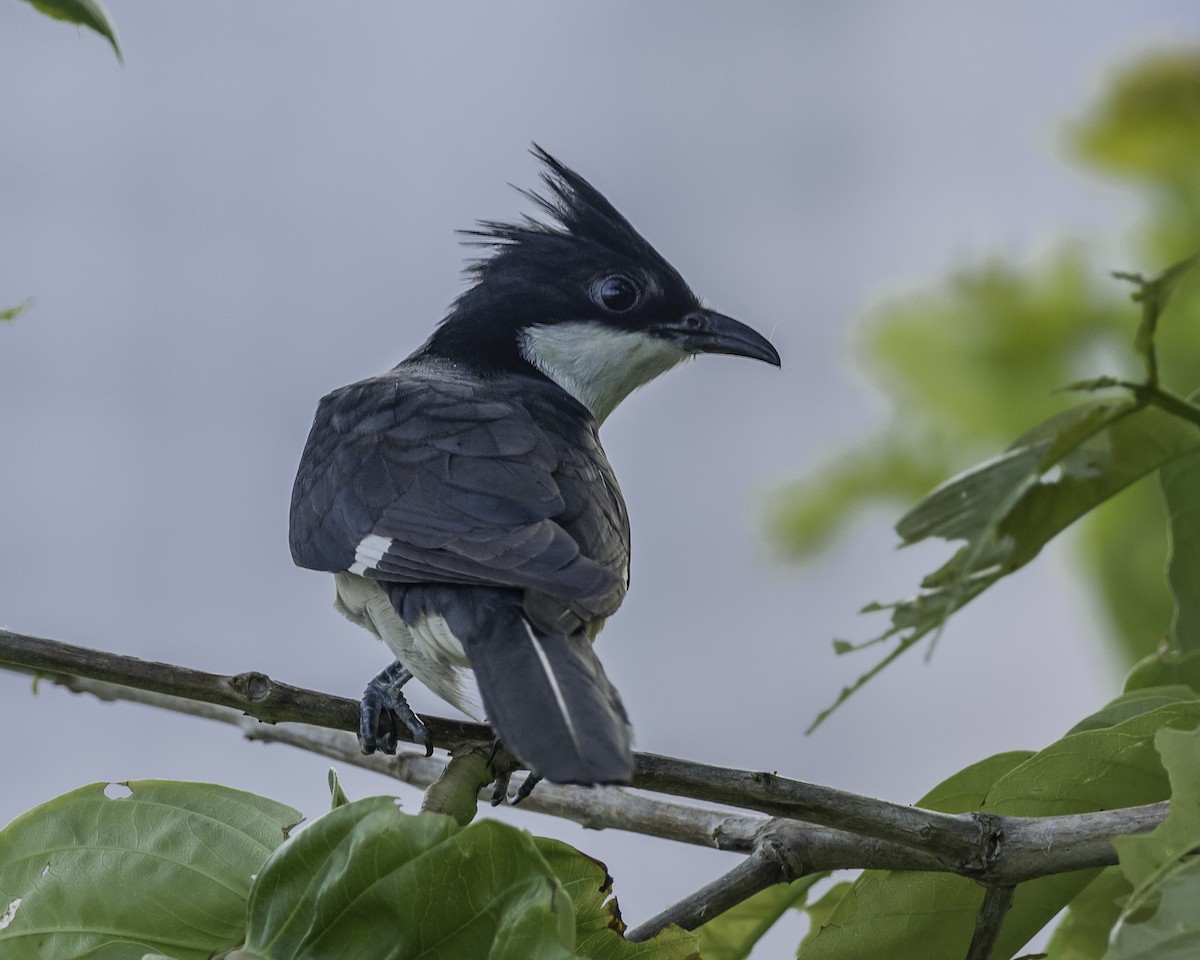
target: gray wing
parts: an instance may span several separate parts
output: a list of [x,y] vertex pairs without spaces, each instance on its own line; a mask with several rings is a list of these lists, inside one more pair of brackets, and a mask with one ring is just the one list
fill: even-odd
[[290,536],[293,557],[299,565],[319,570],[350,571],[379,580],[516,587],[554,600],[584,620],[613,613],[625,594],[629,531],[624,506],[593,429],[568,417],[533,418],[540,398],[504,396],[493,386],[427,367],[401,365],[390,373],[336,390],[320,403],[293,489]]

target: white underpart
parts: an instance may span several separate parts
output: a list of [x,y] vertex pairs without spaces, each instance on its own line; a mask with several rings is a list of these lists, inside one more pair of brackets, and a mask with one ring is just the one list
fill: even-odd
[[411,628],[399,618],[382,586],[375,581],[347,571],[335,575],[336,595],[335,608],[353,622],[371,631],[387,645],[394,655],[417,679],[434,693],[474,719],[481,721],[485,718],[477,686],[461,644],[441,616],[425,616]]
[[564,322],[529,327],[522,335],[520,349],[526,359],[590,410],[598,423],[602,423],[617,405],[631,392],[687,358],[689,354],[661,338],[640,332],[615,330],[596,323]]
[[577,751],[582,753],[581,744],[556,675],[541,643],[528,623],[524,622],[526,631],[544,670],[570,735]]
[[360,542],[356,550],[354,563],[349,568],[351,572],[360,575],[364,574],[366,570],[377,566],[391,544],[392,539],[374,534],[368,534]]

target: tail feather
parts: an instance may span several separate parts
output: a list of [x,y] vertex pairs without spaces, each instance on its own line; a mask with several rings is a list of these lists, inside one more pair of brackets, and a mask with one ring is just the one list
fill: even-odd
[[584,633],[567,636],[544,633],[530,624],[515,604],[498,611],[462,641],[475,674],[486,711],[502,742],[537,773],[550,782],[585,784],[630,784],[633,772],[632,736],[628,718],[615,688],[610,682]]

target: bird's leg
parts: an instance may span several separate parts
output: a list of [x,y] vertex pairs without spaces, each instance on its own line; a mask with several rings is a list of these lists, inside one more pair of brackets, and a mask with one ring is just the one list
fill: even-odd
[[510,805],[515,806],[519,804],[532,793],[537,784],[541,782],[542,777],[534,772],[530,771],[525,779],[520,786]]
[[[495,761],[504,748],[502,743],[498,737],[493,742],[488,759],[488,765],[496,775],[490,800],[491,806],[497,806],[506,800],[511,775],[517,767],[518,762],[511,753],[504,752],[504,765],[498,768]],[[513,806],[517,805],[529,795],[542,778],[530,770],[528,775],[519,788],[515,796],[509,803]]]
[[368,755],[378,750],[389,755],[395,754],[397,743],[397,724],[402,723],[417,744],[424,745],[427,757],[432,755],[432,740],[427,728],[406,701],[401,688],[414,675],[399,661],[395,661],[369,682],[363,694],[360,704],[359,740],[362,753]]

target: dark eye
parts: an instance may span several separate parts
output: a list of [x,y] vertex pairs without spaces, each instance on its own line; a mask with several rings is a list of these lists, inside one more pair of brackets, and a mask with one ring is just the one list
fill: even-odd
[[608,310],[619,313],[627,311],[634,306],[638,299],[638,287],[628,278],[621,275],[612,275],[599,281],[594,288],[595,298]]

